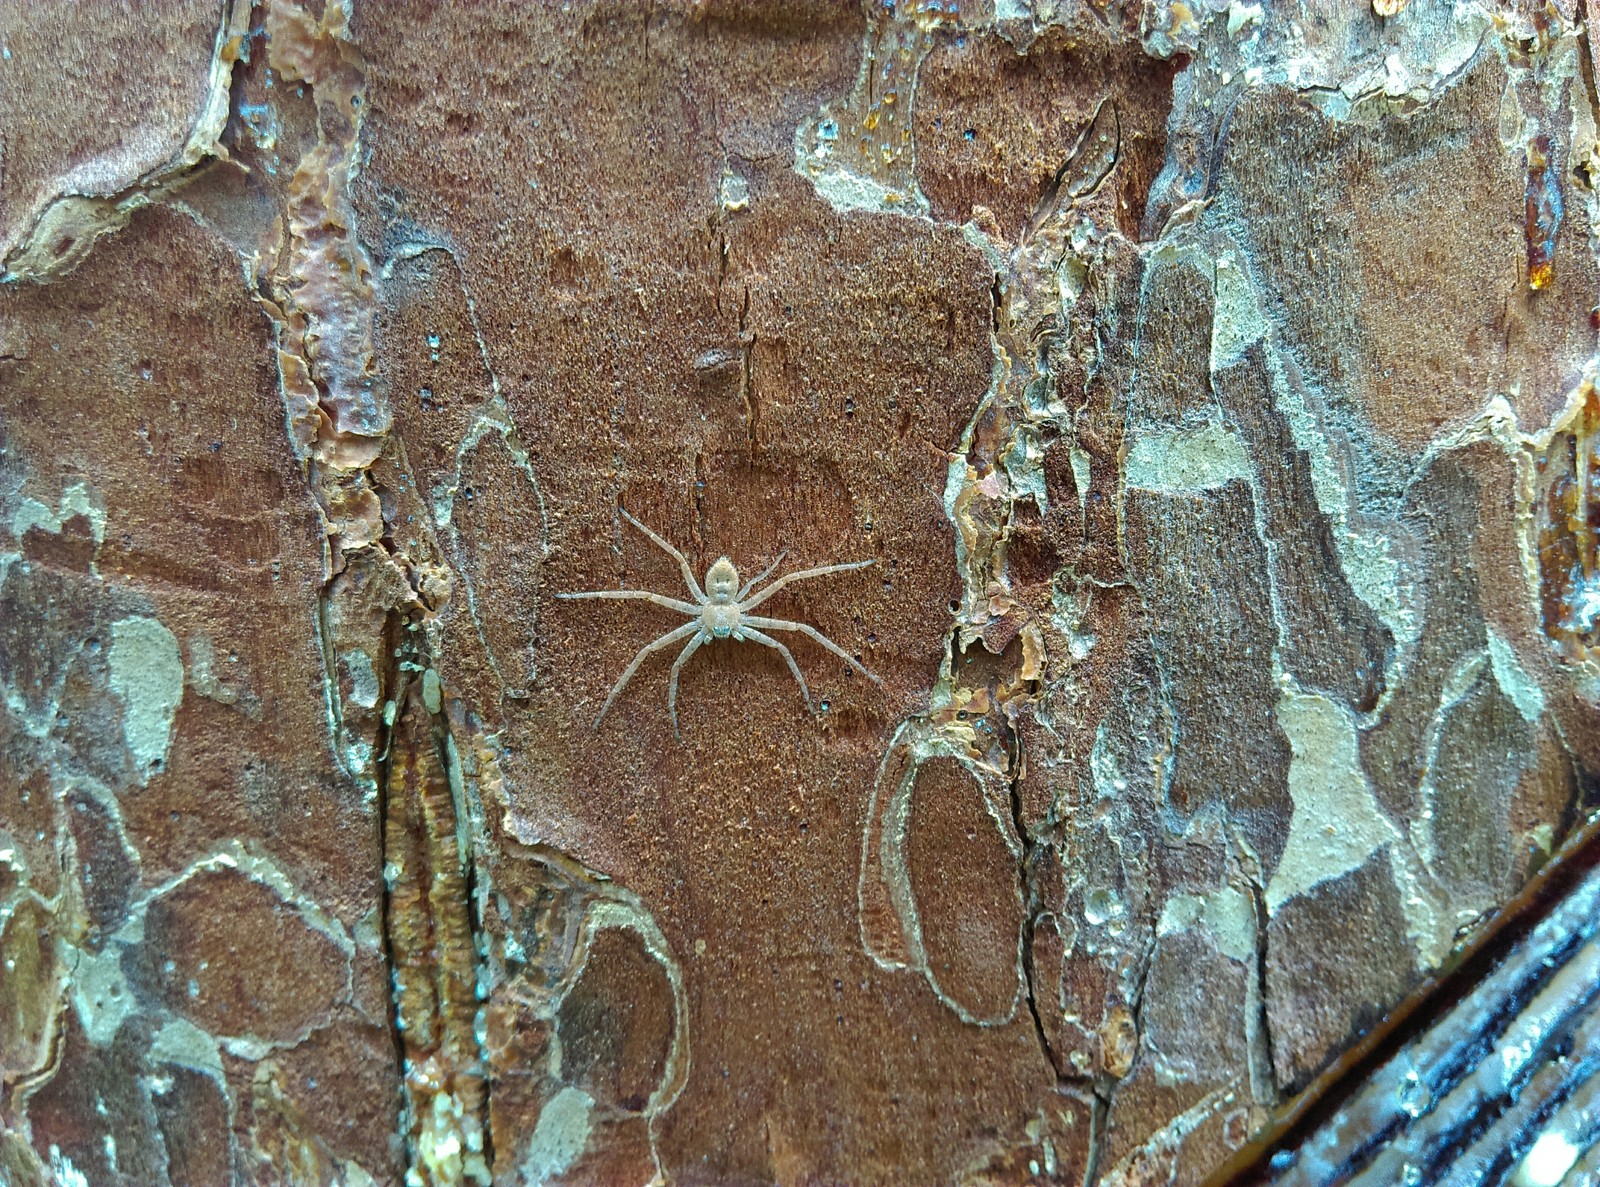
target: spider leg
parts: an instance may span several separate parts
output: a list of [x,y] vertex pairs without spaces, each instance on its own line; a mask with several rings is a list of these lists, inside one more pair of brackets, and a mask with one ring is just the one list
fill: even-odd
[[876,564],[875,560],[830,565],[798,571],[784,575],[746,602],[741,601],[739,608],[742,613],[748,612],[778,592],[792,582],[825,575],[859,569]]
[[776,559],[757,575],[749,580],[737,594],[735,600],[740,601],[747,597],[752,589],[769,575],[782,561],[786,555],[786,550],[779,554]]
[[645,660],[653,653],[687,636],[700,630],[700,622],[694,621],[683,625],[642,647],[614,685],[594,723],[592,728],[597,728],[604,716],[628,682]]
[[881,679],[864,667],[861,663],[815,628],[805,623],[755,616],[742,616],[742,622],[748,635],[751,626],[767,630],[792,631],[802,633],[844,660],[852,667],[877,684],[882,685]]
[[680,672],[690,658],[709,637],[704,631],[698,631],[686,644],[674,662],[671,669],[668,688],[669,715],[672,721],[675,737],[681,740],[675,705]]
[[679,565],[687,586],[698,603],[704,605],[708,600],[683,554],[669,542],[619,506],[620,515],[675,559]]
[[701,612],[699,607],[687,602],[650,591],[632,590],[607,590],[597,591],[562,592],[554,595],[558,599],[574,600],[579,599],[643,600],[696,617]]
[[745,637],[776,649],[781,653],[798,684],[807,709],[814,712],[806,683],[800,670],[789,649],[782,643],[761,632],[746,625],[743,632]]

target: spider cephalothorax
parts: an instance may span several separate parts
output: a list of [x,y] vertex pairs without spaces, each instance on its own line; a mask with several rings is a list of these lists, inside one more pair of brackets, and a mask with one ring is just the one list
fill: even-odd
[[786,574],[752,597],[750,592],[783,560],[783,553],[759,574],[741,587],[736,566],[725,555],[709,566],[703,591],[685,557],[670,543],[620,508],[621,516],[674,558],[678,564],[694,603],[642,590],[613,590],[558,593],[558,599],[639,599],[689,615],[692,620],[641,648],[615,684],[595,720],[596,727],[639,667],[652,653],[681,640],[688,640],[671,667],[668,689],[669,712],[676,735],[678,728],[675,705],[679,674],[691,656],[707,641],[722,638],[756,641],[781,653],[801,690],[807,709],[812,709],[808,687],[789,649],[764,631],[793,631],[806,635],[876,683],[882,682],[857,660],[809,624],[754,615],[749,612],[793,581],[861,568],[876,563],[871,560],[818,567]]

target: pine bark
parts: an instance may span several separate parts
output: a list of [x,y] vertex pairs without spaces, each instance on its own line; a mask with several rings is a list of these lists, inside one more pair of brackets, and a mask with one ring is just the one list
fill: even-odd
[[[855,0],[435,4],[391,0],[164,0],[126,11],[48,2],[0,11],[0,1179],[21,1184],[997,1183],[1200,1184],[1239,1167],[1386,1017],[1452,965],[1589,819],[1600,793],[1600,397],[1596,396],[1595,69],[1577,0],[1512,5]],[[799,631],[777,631],[795,661],[753,639],[712,638],[682,666],[673,720],[665,688],[680,644],[655,652],[594,721],[634,654],[690,618],[649,601],[557,598],[618,588],[692,599],[685,573],[624,511],[682,552],[694,581],[725,556],[742,576],[873,561],[787,587],[756,612],[821,632],[878,680]]]

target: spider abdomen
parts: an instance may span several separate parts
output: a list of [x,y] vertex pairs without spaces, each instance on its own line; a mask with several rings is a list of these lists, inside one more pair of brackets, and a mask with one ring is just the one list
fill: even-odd
[[704,607],[702,613],[702,624],[715,638],[726,638],[738,627],[740,620],[740,612],[737,604],[711,602]]

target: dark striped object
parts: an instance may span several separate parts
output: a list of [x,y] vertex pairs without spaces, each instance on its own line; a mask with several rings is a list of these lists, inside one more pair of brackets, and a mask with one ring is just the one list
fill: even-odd
[[1600,1187],[1600,981],[1600,867],[1591,870],[1459,1001],[1367,1077],[1360,1087],[1303,1140],[1272,1155],[1264,1180],[1282,1187]]

